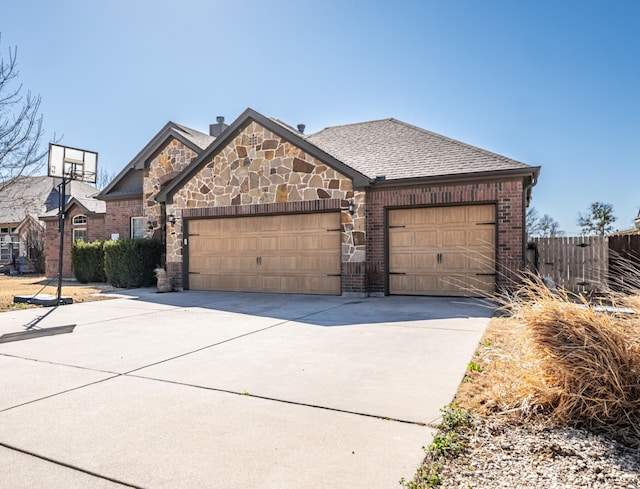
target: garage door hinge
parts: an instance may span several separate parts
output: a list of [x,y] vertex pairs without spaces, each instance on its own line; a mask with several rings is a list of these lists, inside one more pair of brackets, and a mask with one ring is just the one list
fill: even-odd
[[404,225],[389,225],[388,227],[389,229],[396,228],[406,228],[406,226]]
[[188,234],[189,237],[194,236],[201,236],[198,234],[190,234],[192,233]]
[[341,231],[341,228],[337,228],[333,229],[328,229],[325,231],[330,232]]
[[201,273],[199,272],[188,272],[189,275],[198,275]]
[[341,277],[341,274],[327,274],[327,276],[340,277]]
[[476,223],[476,225],[494,225],[497,223],[493,222],[478,222],[480,223]]
[[389,272],[389,275],[406,275],[406,273],[404,272]]

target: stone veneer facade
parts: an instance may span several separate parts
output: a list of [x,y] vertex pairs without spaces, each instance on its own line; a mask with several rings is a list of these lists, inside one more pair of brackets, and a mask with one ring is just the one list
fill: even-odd
[[[182,218],[222,215],[267,214],[341,209],[342,233],[342,253],[343,271],[350,268],[344,264],[364,264],[366,235],[364,207],[365,203],[365,192],[354,190],[351,179],[255,122],[251,121],[231,142],[221,149],[186,183],[173,195],[172,200],[166,207],[166,214],[175,214],[179,218],[174,226],[168,225],[167,242],[167,270],[175,281],[181,282],[182,261]],[[345,210],[349,202],[354,202],[355,211],[353,216]],[[362,280],[357,281],[356,288],[361,292]]]
[[153,229],[151,230],[145,227],[145,236],[150,238],[161,236],[164,220],[161,204],[154,199],[163,186],[188,166],[197,155],[195,152],[176,139],[171,139],[165,147],[145,166],[143,182],[143,216],[152,223]]

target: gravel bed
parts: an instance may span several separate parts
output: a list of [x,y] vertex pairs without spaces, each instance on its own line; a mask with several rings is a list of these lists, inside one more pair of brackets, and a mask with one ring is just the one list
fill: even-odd
[[640,449],[628,449],[617,443],[583,430],[570,428],[550,428],[540,425],[514,426],[493,418],[480,418],[475,420],[473,426],[458,431],[468,438],[468,448],[462,456],[441,463],[442,488],[487,489],[497,488],[556,489],[594,488],[601,489],[640,489]]

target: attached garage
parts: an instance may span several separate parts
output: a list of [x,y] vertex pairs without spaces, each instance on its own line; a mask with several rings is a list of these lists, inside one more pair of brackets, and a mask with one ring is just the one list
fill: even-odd
[[250,291],[339,295],[341,291],[340,267],[341,233],[340,212],[200,219],[188,220],[188,288],[199,290]]
[[494,204],[480,205],[462,205],[438,207],[428,207],[388,210],[388,285],[390,294],[484,296],[494,294],[496,279],[495,267],[496,245],[496,209]]

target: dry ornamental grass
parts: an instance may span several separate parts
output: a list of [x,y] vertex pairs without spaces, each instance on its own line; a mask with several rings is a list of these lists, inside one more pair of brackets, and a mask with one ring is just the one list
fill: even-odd
[[525,420],[540,414],[556,425],[570,425],[587,428],[614,438],[631,447],[640,447],[640,301],[638,297],[612,293],[607,296],[606,304],[595,304],[562,292],[551,290],[539,281],[529,280],[510,304],[512,315],[511,319],[493,319],[499,323],[486,340],[487,345],[479,350],[479,362],[490,367],[486,375],[476,376],[470,386],[462,386],[461,392],[469,407],[491,412],[513,414]]

